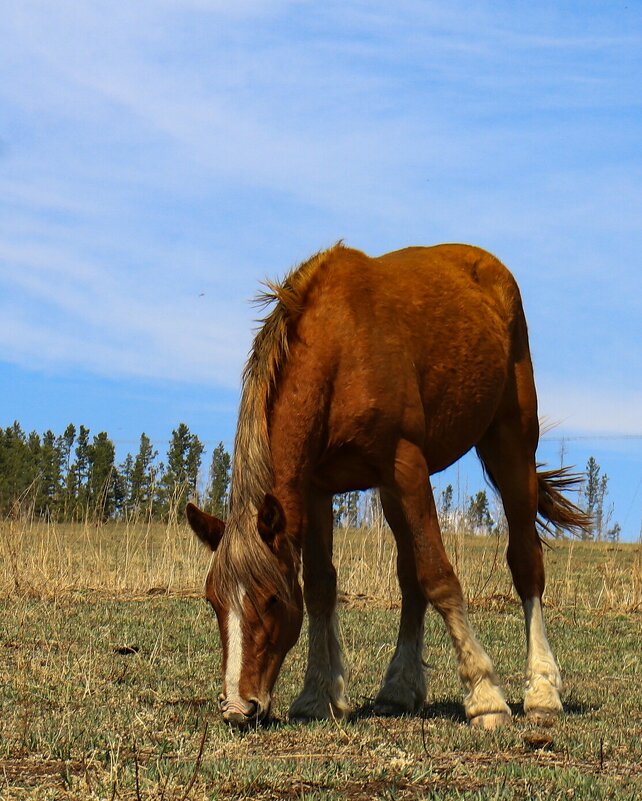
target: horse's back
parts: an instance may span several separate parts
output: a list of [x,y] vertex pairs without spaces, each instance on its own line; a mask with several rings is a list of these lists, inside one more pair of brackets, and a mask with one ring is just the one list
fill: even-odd
[[460,244],[444,244],[430,247],[411,247],[385,254],[370,261],[382,268],[380,273],[376,268],[372,273],[373,279],[378,281],[382,299],[389,293],[403,296],[409,303],[410,313],[413,303],[425,313],[434,313],[438,302],[440,307],[465,318],[475,313],[478,307],[492,310],[502,319],[508,322],[512,319],[519,294],[515,280],[509,270],[494,256],[481,248]]
[[323,340],[333,339],[343,349],[346,359],[352,354],[365,366],[401,353],[409,354],[417,365],[428,361],[435,369],[444,359],[452,369],[456,354],[463,358],[465,350],[485,351],[491,365],[497,352],[505,362],[511,343],[515,321],[522,318],[519,290],[511,274],[499,260],[480,248],[455,244],[430,247],[412,247],[372,258],[359,251],[346,248],[337,249],[326,269],[320,272],[317,289],[310,303],[311,320],[324,330]]

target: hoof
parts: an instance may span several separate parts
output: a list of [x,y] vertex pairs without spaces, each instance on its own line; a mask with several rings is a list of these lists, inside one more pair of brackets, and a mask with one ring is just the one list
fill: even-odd
[[288,720],[292,723],[306,723],[323,720],[339,720],[344,718],[349,708],[347,702],[342,700],[338,703],[326,701],[317,700],[311,703],[305,702],[295,701],[291,706],[288,713]]
[[330,704],[325,709],[322,707],[303,709],[290,709],[288,713],[288,722],[296,724],[307,724],[312,722],[332,719],[333,715],[332,714]]
[[412,709],[409,709],[402,705],[389,701],[383,701],[379,702],[375,702],[373,712],[375,716],[388,717],[399,717],[411,714],[416,710]]
[[409,682],[402,684],[398,681],[396,684],[390,683],[381,688],[374,700],[373,713],[378,716],[387,717],[397,717],[415,714],[423,709],[426,696],[426,690],[425,685],[414,685]]
[[511,724],[511,716],[504,712],[499,712],[497,713],[490,713],[478,715],[470,719],[470,724],[472,727],[481,728],[488,730],[494,730]]
[[331,719],[332,716],[329,703],[325,708],[319,705],[313,708],[290,708],[288,715],[289,723],[304,724],[316,721]]
[[528,722],[541,727],[552,727],[556,722],[559,716],[558,710],[539,708],[532,708],[526,711],[526,718]]
[[306,725],[317,721],[322,719],[320,718],[308,716],[304,716],[300,714],[296,715],[292,715],[288,714],[288,722],[293,725]]

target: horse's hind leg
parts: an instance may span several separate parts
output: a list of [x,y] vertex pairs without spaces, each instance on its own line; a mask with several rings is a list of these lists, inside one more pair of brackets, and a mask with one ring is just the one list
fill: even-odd
[[464,704],[467,716],[472,724],[493,728],[508,721],[511,714],[497,681],[491,661],[475,636],[469,622],[461,586],[446,555],[442,541],[426,461],[420,448],[403,439],[398,446],[395,459],[393,486],[387,488],[385,492],[396,498],[404,524],[396,534],[399,539],[409,536],[412,543],[418,583],[426,600],[431,603],[444,619],[456,651],[459,675],[466,692]]
[[[545,582],[542,548],[536,529],[536,519],[538,503],[538,483],[536,471],[535,454],[538,437],[538,424],[532,382],[524,368],[524,376],[513,384],[513,393],[495,421],[478,446],[477,450],[501,495],[509,529],[507,557],[515,588],[521,600],[524,612],[527,644],[526,686],[524,704],[525,713],[532,719],[542,722],[556,716],[563,708],[560,700],[561,682],[560,672],[547,639],[542,610],[542,598]],[[518,387],[522,396],[518,405]]]
[[397,571],[402,597],[400,625],[395,652],[386,673],[383,685],[376,698],[374,710],[376,714],[387,715],[416,711],[423,705],[426,695],[426,683],[423,662],[423,643],[424,621],[427,602],[418,580],[412,538],[400,503],[393,493],[381,489],[380,495],[385,516],[394,534],[397,546]]
[[289,719],[307,720],[343,717],[348,708],[345,692],[345,671],[338,633],[338,622],[336,614],[336,571],[332,563],[332,541],[333,521],[331,496],[311,499],[303,547],[304,595],[308,616],[308,665],[306,671],[303,690],[290,706]]

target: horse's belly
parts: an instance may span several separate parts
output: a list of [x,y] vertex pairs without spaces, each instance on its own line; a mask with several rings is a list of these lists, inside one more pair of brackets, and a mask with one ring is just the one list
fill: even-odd
[[331,452],[327,452],[318,464],[314,473],[314,484],[325,492],[335,494],[358,490],[364,490],[378,486],[382,483],[382,476],[378,459],[373,459],[371,454],[364,453],[351,442]]
[[493,359],[488,359],[482,367],[471,364],[464,369],[450,375],[448,381],[441,381],[429,375],[422,389],[422,397],[425,425],[423,449],[431,473],[439,472],[453,463],[479,442],[495,416],[503,395],[507,376],[506,365],[503,355],[498,353]]

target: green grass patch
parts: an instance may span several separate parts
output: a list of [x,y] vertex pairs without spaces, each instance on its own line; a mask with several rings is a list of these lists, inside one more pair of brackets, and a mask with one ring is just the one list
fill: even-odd
[[493,597],[472,607],[472,621],[493,659],[514,713],[514,725],[497,733],[471,730],[465,722],[451,645],[438,615],[429,612],[425,634],[430,694],[423,715],[404,718],[373,718],[371,704],[395,645],[398,611],[363,602],[341,605],[340,618],[351,675],[349,689],[354,711],[347,721],[292,726],[286,719],[287,706],[302,685],[306,650],[305,633],[287,660],[276,691],[273,722],[267,727],[241,734],[223,725],[216,706],[220,672],[218,636],[212,612],[201,599],[153,595],[140,600],[109,600],[87,591],[57,598],[13,597],[0,602],[0,798],[33,799],[119,798],[124,799],[465,799],[642,799],[642,620],[632,612],[587,609],[579,604],[551,609],[548,615],[549,635],[564,675],[566,714],[550,729],[534,729],[521,714],[525,649],[521,608],[509,598]]

